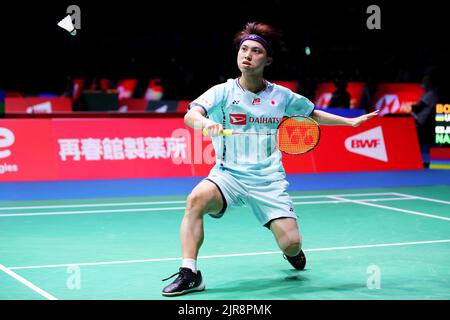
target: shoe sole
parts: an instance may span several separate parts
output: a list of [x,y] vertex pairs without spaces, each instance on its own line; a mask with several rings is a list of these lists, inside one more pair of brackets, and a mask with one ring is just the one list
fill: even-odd
[[206,290],[205,289],[205,284],[202,279],[202,281],[201,284],[198,286],[194,288],[189,289],[178,292],[172,292],[168,293],[162,292],[162,295],[165,296],[171,297],[172,296],[177,296],[193,292],[202,291]]

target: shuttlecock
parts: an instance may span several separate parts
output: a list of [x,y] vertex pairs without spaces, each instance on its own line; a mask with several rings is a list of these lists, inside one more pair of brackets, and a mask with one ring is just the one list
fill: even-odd
[[69,32],[72,36],[76,35],[76,30],[72,22],[72,19],[70,15],[67,15],[65,18],[60,21],[57,25],[62,28]]

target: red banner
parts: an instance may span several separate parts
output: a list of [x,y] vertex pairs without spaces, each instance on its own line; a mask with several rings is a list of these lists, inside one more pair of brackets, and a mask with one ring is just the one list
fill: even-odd
[[313,151],[301,156],[283,156],[283,162],[287,173],[328,172],[398,170],[410,170],[423,169],[423,165],[414,122],[413,118],[374,118],[357,128],[349,127],[339,127],[321,126],[321,136],[319,144]]
[[[315,97],[314,104],[319,107],[326,108],[328,107],[333,93],[337,88],[334,83],[330,82],[326,82],[324,83],[320,83],[317,88],[315,93]],[[350,95],[350,108],[353,109],[359,108],[364,89],[366,85],[364,82],[349,82],[346,89]]]
[[378,87],[374,96],[375,108],[380,111],[379,115],[382,116],[386,114],[406,114],[411,113],[412,105],[418,102],[420,98],[425,92],[419,83],[381,83]]
[[273,83],[283,86],[289,89],[294,92],[297,92],[298,90],[299,85],[298,81],[294,80],[273,80]]
[[125,112],[136,111],[145,112],[148,104],[148,101],[144,99],[130,98],[124,98],[119,100],[119,112]]
[[119,101],[119,112],[127,112],[138,111],[143,112],[147,111],[154,112],[179,112],[185,114],[188,110],[188,106],[191,101],[189,100],[153,100],[149,101],[145,99],[139,98],[141,99],[129,98],[124,98]]
[[5,113],[42,113],[65,112],[72,112],[72,103],[71,99],[63,97],[57,98],[50,98],[28,97],[5,97]]
[[53,143],[53,135],[52,120],[43,119],[38,121],[30,119],[25,120],[0,120],[0,181],[46,180],[53,180],[59,178],[56,171],[57,165],[57,158]]
[[[209,138],[203,137],[200,130],[193,130],[185,126],[182,118],[110,119],[94,119],[52,119],[0,120],[0,181],[15,181],[126,178],[205,176],[214,164],[214,151]],[[322,126],[322,135],[319,145],[310,153],[300,156],[284,156],[283,161],[287,173],[387,170],[422,169],[422,162],[413,118],[376,118],[357,128]]]

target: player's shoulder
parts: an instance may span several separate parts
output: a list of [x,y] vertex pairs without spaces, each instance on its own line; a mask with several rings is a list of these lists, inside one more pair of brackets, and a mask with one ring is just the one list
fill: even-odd
[[272,95],[282,96],[285,101],[289,104],[301,104],[307,106],[311,108],[315,108],[313,103],[309,98],[291,90],[291,89],[275,83],[271,83],[267,82],[268,83],[268,87],[272,85]]
[[230,91],[233,90],[238,89],[240,87],[239,83],[238,78],[228,78],[227,81],[222,84],[225,89]]
[[272,90],[278,94],[280,94],[285,97],[287,101],[298,101],[303,102],[309,105],[314,106],[314,105],[310,100],[308,97],[304,96],[299,93],[295,92],[288,88],[281,85],[280,85],[273,83],[273,88]]
[[224,91],[231,90],[235,85],[235,80],[233,79],[228,79],[227,81],[220,83],[217,84],[211,87],[210,90],[217,91]]

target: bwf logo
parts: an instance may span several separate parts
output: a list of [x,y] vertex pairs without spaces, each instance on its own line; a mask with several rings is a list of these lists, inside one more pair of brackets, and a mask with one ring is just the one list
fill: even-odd
[[389,161],[388,160],[384,138],[381,125],[369,130],[350,137],[345,140],[345,146],[348,151],[354,153],[378,160],[385,162]]

